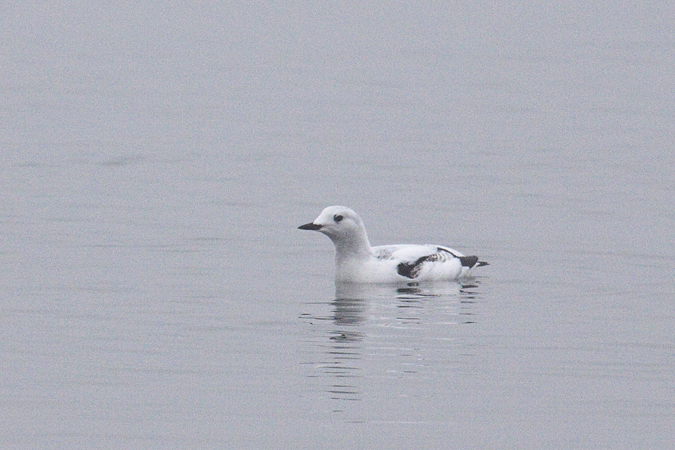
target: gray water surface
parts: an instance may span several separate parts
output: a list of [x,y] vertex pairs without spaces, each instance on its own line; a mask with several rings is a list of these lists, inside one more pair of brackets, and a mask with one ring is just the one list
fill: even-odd
[[[318,5],[211,3],[187,6],[151,3],[15,4],[2,14],[0,156],[0,441],[2,448],[369,448],[669,449],[675,445],[675,234],[674,230],[675,46],[669,2],[631,4],[564,2],[553,5],[465,4]],[[334,286],[333,245],[322,235],[296,230],[330,204],[347,204],[362,215],[372,244],[425,243],[448,245],[491,262],[461,282],[414,286]]]

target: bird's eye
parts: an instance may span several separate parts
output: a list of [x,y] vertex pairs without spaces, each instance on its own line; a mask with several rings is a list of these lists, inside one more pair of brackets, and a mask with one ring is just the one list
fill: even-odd
[[343,220],[343,216],[338,214],[337,214],[335,215],[334,216],[334,221],[337,223]]

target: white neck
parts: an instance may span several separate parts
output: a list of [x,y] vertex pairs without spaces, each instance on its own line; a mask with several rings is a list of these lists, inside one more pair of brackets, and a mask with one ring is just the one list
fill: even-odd
[[336,259],[339,261],[344,258],[365,257],[372,255],[371,246],[364,228],[357,233],[352,234],[348,236],[342,236],[332,239],[336,249]]

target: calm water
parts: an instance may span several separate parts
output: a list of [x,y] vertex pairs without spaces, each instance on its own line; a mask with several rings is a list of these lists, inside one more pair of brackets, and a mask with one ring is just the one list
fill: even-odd
[[[2,13],[0,101],[0,294],[0,440],[3,448],[540,448],[665,449],[675,446],[675,242],[673,202],[675,195],[675,39],[670,21],[675,8],[664,1],[625,5],[565,2],[546,7],[476,4],[437,6],[396,4],[389,7],[214,4],[185,7],[140,3],[103,6],[19,4]],[[407,288],[333,285],[333,245],[323,236],[296,230],[328,205],[348,204],[363,216],[373,244],[431,243],[448,245],[491,262],[468,281]]]

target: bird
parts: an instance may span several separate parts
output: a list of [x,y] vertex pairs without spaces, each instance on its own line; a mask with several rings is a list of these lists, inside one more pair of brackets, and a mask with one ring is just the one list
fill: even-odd
[[469,276],[471,269],[487,265],[486,261],[480,261],[477,256],[466,256],[460,252],[446,246],[434,245],[414,245],[408,244],[371,246],[362,220],[356,212],[345,206],[327,206],[314,221],[297,227],[300,229],[320,232],[329,237],[335,246],[336,252],[336,260],[335,281],[341,283],[403,283],[454,280]]

